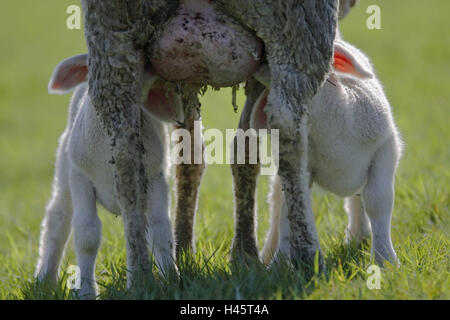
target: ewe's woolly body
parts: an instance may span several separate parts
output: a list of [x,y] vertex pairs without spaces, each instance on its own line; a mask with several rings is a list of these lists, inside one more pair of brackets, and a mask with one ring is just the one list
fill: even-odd
[[[270,0],[217,0],[213,2],[243,25],[256,32],[257,36],[264,42],[268,61],[271,67],[272,85],[268,111],[270,127],[280,129],[280,164],[279,171],[286,192],[292,231],[291,244],[292,256],[300,260],[311,262],[319,246],[310,205],[306,165],[307,141],[306,122],[307,112],[305,104],[315,93],[324,80],[331,62],[337,21],[337,0],[288,0],[284,1]],[[174,12],[178,2],[158,0],[136,1],[111,0],[107,1],[82,0],[85,15],[86,35],[90,58],[89,63],[90,74],[89,85],[92,101],[104,126],[112,140],[116,186],[127,186],[116,190],[117,195],[124,214],[125,232],[131,234],[127,247],[127,258],[131,271],[150,270],[149,262],[145,257],[145,234],[138,228],[146,222],[142,214],[145,210],[146,203],[144,198],[147,182],[144,176],[142,139],[139,134],[138,93],[140,89],[144,51],[154,36],[154,30],[161,30],[161,24]],[[188,110],[199,106],[185,105]]]

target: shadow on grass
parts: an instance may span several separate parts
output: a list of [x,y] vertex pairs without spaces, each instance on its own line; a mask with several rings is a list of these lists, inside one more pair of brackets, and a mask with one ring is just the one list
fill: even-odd
[[[178,264],[180,275],[172,274],[162,277],[155,267],[153,272],[154,276],[146,278],[137,286],[127,289],[125,261],[111,262],[104,266],[105,270],[98,277],[98,284],[100,291],[99,299],[110,300],[169,300],[238,299],[305,299],[316,287],[319,282],[326,282],[337,274],[350,280],[358,276],[363,277],[367,259],[367,244],[363,244],[363,248],[344,245],[333,246],[324,259],[326,267],[324,272],[320,273],[316,271],[310,276],[306,277],[304,270],[295,269],[287,263],[279,263],[268,268],[255,259],[235,260],[230,264],[227,252],[215,252],[209,257],[199,254],[187,254],[182,256]],[[79,299],[75,290],[70,290],[67,286],[67,274],[62,274],[56,288],[36,281],[25,282],[22,288],[22,295],[18,299],[58,300]]]

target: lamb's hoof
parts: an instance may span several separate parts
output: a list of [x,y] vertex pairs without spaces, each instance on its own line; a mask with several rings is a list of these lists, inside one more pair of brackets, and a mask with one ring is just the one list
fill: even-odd
[[387,254],[384,256],[377,255],[375,258],[375,262],[378,266],[382,268],[388,266],[386,265],[390,265],[394,267],[400,267],[400,262],[398,258],[394,252],[392,255]]
[[344,242],[346,246],[352,249],[361,250],[362,250],[365,248],[369,248],[370,246],[370,236],[365,236],[367,237],[355,238],[348,238],[347,236]]
[[40,285],[47,286],[45,287],[53,288],[57,286],[58,282],[58,278],[56,275],[52,275],[40,273],[38,273],[35,277],[36,282]]
[[82,284],[81,289],[76,292],[76,296],[81,300],[96,300],[99,295],[97,285],[95,284],[89,283],[91,284],[86,283],[84,284]]
[[172,264],[169,266],[167,266],[163,268],[160,268],[159,274],[160,274],[162,280],[169,282],[179,281],[180,279],[180,273],[178,268],[176,264]]

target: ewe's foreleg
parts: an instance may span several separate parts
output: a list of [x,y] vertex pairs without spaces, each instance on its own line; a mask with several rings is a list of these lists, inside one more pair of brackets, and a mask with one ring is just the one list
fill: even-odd
[[[258,248],[256,230],[256,224],[257,208],[256,204],[257,190],[257,180],[260,168],[259,158],[256,154],[257,163],[253,164],[249,162],[250,157],[249,153],[250,149],[250,139],[245,137],[244,141],[239,141],[237,135],[232,142],[233,161],[231,165],[233,180],[233,187],[235,207],[235,233],[232,246],[232,257],[238,257],[246,254],[251,257],[258,258]],[[247,100],[240,119],[239,128],[246,132],[249,128],[250,116],[253,106],[260,95],[265,88],[255,80],[251,80],[247,82],[246,89]],[[242,164],[237,163],[239,156],[237,143],[245,142],[245,146],[243,158],[245,162]]]
[[[176,255],[178,259],[183,252],[195,251],[194,229],[195,221],[195,216],[197,208],[201,180],[206,166],[203,157],[203,151],[204,147],[201,124],[201,120],[198,108],[199,104],[196,91],[189,93],[189,96],[184,98],[185,117],[185,123],[183,127],[190,133],[191,158],[191,163],[176,164],[176,179],[175,184],[176,192],[175,225]],[[197,121],[197,131],[195,128],[195,121]]]

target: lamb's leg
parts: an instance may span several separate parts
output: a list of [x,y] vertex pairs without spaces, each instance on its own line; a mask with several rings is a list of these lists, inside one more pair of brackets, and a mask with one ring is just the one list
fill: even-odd
[[164,172],[158,172],[153,176],[149,178],[149,200],[147,205],[149,209],[148,226],[148,230],[147,234],[150,250],[152,251],[158,267],[163,276],[168,276],[172,272],[176,270],[174,253],[173,234],[169,214],[169,187]]
[[[260,168],[259,157],[257,157],[258,162],[255,164],[249,164],[249,138],[245,138],[245,153],[244,158],[245,162],[241,164],[238,163],[238,151],[237,144],[239,139],[235,136],[232,147],[233,157],[234,160],[231,165],[233,180],[233,188],[235,207],[235,233],[232,246],[232,257],[241,257],[245,254],[251,257],[258,258],[258,248],[256,230],[256,222],[257,208],[256,204],[257,188],[257,180]],[[261,93],[265,88],[255,80],[249,80],[246,85],[246,92],[247,98],[245,106],[240,119],[239,128],[246,132],[249,128],[250,115],[253,107]]]
[[398,263],[397,256],[393,248],[391,238],[391,224],[392,212],[394,204],[394,186],[395,172],[397,164],[398,152],[394,143],[390,141],[379,149],[375,155],[370,168],[368,180],[362,194],[364,206],[366,213],[370,220],[372,235],[372,257],[375,258],[376,263],[382,266],[384,261],[388,261],[394,264]]
[[[182,128],[189,131],[191,139],[191,163],[176,164],[176,179],[175,183],[176,193],[175,224],[176,254],[177,260],[183,252],[195,252],[194,226],[201,180],[206,166],[203,157],[203,149],[204,149],[200,115],[199,112],[199,103],[196,90],[187,93],[188,95],[183,98],[185,109],[185,123]],[[195,123],[197,120],[197,130],[195,130]],[[195,152],[197,155],[197,160],[194,156]]]
[[97,253],[99,249],[101,241],[101,234],[102,224],[97,214],[95,192],[92,183],[75,170],[71,170],[70,177],[71,192],[73,200],[74,214],[72,222],[74,233],[74,237],[75,249],[80,273],[81,287],[79,293],[80,298],[85,299],[94,299],[98,294],[97,285],[95,281],[95,264]]
[[262,262],[266,265],[270,264],[276,252],[279,245],[280,229],[280,223],[282,211],[284,204],[284,196],[282,192],[280,179],[278,175],[272,177],[270,193],[269,197],[270,211],[271,213],[269,229],[266,238],[261,254],[261,258]]
[[355,195],[345,199],[345,209],[347,213],[349,222],[346,232],[346,243],[358,245],[365,239],[370,236],[370,223],[368,218],[365,213],[362,200],[360,195]]
[[43,221],[40,240],[39,253],[39,260],[36,269],[35,275],[38,280],[48,282],[55,285],[57,281],[59,267],[66,243],[70,233],[72,214],[72,205],[68,177],[68,164],[67,159],[62,151],[63,147],[61,147],[58,156],[56,166],[56,173],[54,181],[52,198],[47,206],[46,215]]

